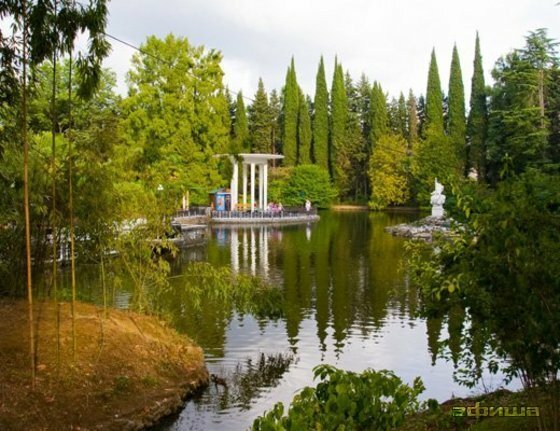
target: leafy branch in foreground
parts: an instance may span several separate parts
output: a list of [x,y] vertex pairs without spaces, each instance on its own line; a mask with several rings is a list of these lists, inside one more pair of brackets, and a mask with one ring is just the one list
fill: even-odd
[[526,388],[540,387],[549,391],[553,396],[551,416],[558,420],[558,375],[560,368],[560,249],[560,177],[529,169],[526,173],[503,180],[494,192],[483,191],[471,194],[457,193],[457,201],[463,212],[464,227],[457,230],[455,239],[441,238],[425,251],[412,245],[411,278],[418,284],[431,308],[446,308],[451,301],[459,300],[472,317],[473,321],[488,329],[486,343],[495,343],[495,352],[506,366],[502,370],[508,378],[519,377]]
[[341,370],[329,365],[320,365],[314,368],[314,377],[321,379],[315,388],[307,387],[295,396],[285,416],[283,403],[277,403],[272,410],[255,420],[252,429],[261,431],[274,430],[335,430],[339,429],[354,430],[364,429],[373,430],[386,430],[396,428],[404,422],[405,415],[417,411],[420,407],[417,397],[424,389],[422,381],[417,377],[411,387],[405,384],[391,372],[386,370],[376,371],[369,368],[360,374]]

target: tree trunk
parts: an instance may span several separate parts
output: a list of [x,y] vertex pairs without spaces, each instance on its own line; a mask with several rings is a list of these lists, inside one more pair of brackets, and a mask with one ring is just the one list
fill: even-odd
[[73,173],[72,134],[72,51],[70,51],[69,75],[68,88],[68,102],[69,106],[68,123],[68,165],[69,204],[69,224],[70,246],[71,276],[72,302],[71,306],[72,322],[72,345],[73,359],[75,362],[76,356],[76,318],[75,314],[76,292],[75,250],[74,225],[73,196],[73,182],[72,177]]
[[[57,51],[55,46],[53,54],[53,69],[52,86],[51,113],[52,157],[51,161],[52,187],[52,215],[51,224],[53,244],[52,245],[52,278],[53,296],[56,324],[56,366],[58,371],[60,364],[60,336],[59,327],[60,329],[59,314],[57,308],[58,299],[57,268],[58,249],[57,246],[58,240],[57,236],[58,232],[56,201],[56,114],[56,97]],[[54,15],[56,20],[57,12],[57,1],[54,1]],[[54,31],[57,31],[56,26]]]
[[28,109],[27,102],[27,68],[28,52],[27,41],[28,37],[27,0],[22,0],[23,36],[22,45],[23,68],[22,89],[22,130],[24,153],[24,202],[25,224],[26,246],[27,284],[28,307],[30,354],[30,359],[32,387],[35,388],[35,343],[34,330],[33,307],[32,277],[31,248],[30,214],[29,203],[29,148],[27,124],[27,113]]

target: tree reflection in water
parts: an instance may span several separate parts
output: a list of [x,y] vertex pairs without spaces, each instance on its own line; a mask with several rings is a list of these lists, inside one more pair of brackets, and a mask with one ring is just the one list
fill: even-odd
[[243,362],[239,362],[233,370],[222,369],[218,374],[219,384],[211,383],[207,391],[193,400],[196,404],[201,403],[207,410],[210,398],[213,410],[220,411],[235,407],[241,410],[249,410],[263,392],[280,384],[283,376],[288,370],[291,365],[297,362],[293,354],[289,353],[266,354],[262,352],[255,361],[249,357]]

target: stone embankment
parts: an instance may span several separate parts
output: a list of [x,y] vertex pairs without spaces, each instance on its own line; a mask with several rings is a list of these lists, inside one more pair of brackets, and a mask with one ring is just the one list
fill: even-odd
[[407,223],[386,227],[385,231],[397,236],[414,239],[419,239],[429,241],[433,240],[433,235],[437,233],[445,235],[451,235],[451,227],[453,220],[449,218],[429,216],[411,223]]

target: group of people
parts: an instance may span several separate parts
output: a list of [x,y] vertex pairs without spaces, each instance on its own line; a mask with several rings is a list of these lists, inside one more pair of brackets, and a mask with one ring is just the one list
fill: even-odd
[[[267,207],[267,211],[276,213],[284,211],[284,208],[281,202],[278,203],[270,202]],[[310,200],[306,200],[304,204],[304,209],[305,207],[306,212],[310,212],[312,207]]]
[[284,211],[284,208],[281,202],[280,202],[277,204],[273,202],[271,202],[268,204],[267,211],[277,213]]

